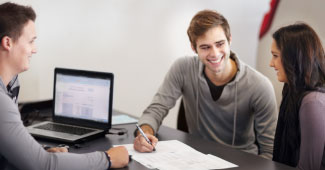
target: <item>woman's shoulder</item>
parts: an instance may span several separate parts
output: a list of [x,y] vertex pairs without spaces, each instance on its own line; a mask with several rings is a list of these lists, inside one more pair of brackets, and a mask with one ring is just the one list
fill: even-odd
[[324,109],[325,111],[325,93],[319,92],[310,92],[304,97],[301,103],[300,110],[300,120],[303,121],[312,121],[310,122],[319,121],[323,121],[325,118]]
[[314,103],[321,104],[323,106],[325,106],[325,93],[316,91],[315,91],[308,93],[303,99],[301,105],[310,104]]

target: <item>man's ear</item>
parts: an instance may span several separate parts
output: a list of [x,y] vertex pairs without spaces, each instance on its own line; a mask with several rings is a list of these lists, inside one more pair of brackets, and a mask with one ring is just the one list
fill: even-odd
[[197,50],[196,49],[193,45],[192,43],[191,45],[191,49],[192,47],[193,52],[197,54]]
[[10,50],[10,48],[12,48],[13,41],[12,38],[11,38],[8,36],[4,36],[1,40],[1,46],[6,50]]

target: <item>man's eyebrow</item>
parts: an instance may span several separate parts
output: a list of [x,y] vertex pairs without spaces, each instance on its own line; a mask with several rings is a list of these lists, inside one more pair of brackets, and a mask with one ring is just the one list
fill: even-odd
[[209,45],[207,44],[203,44],[199,45],[199,47],[209,47]]
[[214,43],[220,43],[225,42],[225,40],[221,40],[216,42]]

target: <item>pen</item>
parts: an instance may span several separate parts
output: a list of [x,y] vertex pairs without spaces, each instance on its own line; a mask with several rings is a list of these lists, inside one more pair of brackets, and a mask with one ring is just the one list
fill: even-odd
[[[141,134],[150,145],[152,145],[151,141],[150,141],[142,130],[139,126],[140,125],[136,124],[137,129],[139,130]],[[154,152],[156,150],[154,146],[153,149]]]

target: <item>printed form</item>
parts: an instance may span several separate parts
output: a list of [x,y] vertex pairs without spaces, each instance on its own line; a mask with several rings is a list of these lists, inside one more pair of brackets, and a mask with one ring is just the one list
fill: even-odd
[[156,148],[156,152],[146,153],[141,153],[134,150],[133,144],[120,145],[117,146],[125,146],[127,149],[130,155],[132,155],[132,159],[137,161],[148,168],[152,169],[156,168],[162,170],[181,170],[185,169],[198,170],[221,169],[232,168],[238,166],[215,156],[210,154],[204,154],[179,141],[175,140],[170,140],[166,141],[159,141],[155,148]]

